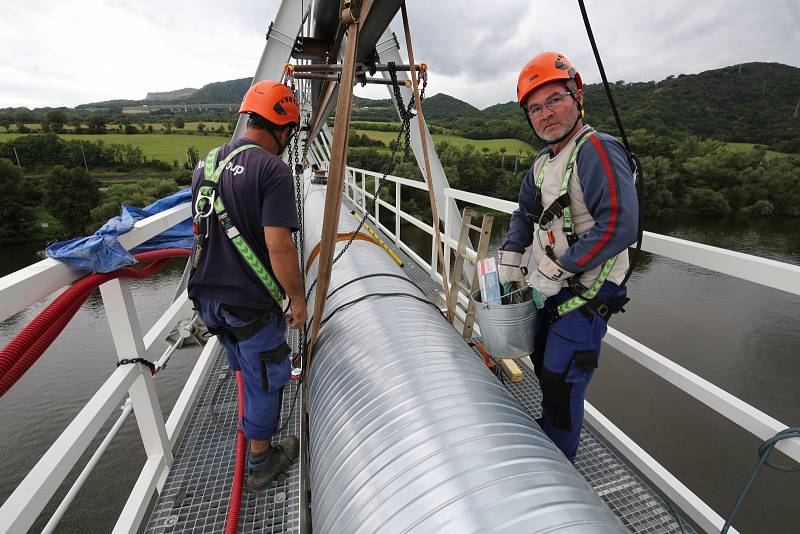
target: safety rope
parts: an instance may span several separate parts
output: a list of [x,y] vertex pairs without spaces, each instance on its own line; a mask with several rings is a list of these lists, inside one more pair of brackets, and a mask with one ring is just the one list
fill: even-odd
[[737,498],[720,533],[726,534],[731,526],[734,517],[739,510],[751,488],[759,472],[764,465],[776,470],[786,472],[800,472],[800,464],[792,466],[780,465],[769,462],[769,456],[779,442],[785,439],[800,438],[800,427],[791,427],[783,430],[761,444],[758,449],[758,455],[759,459],[750,477]]
[[631,151],[629,143],[606,76],[605,72],[590,24],[587,12],[583,0],[578,0],[579,5],[586,30],[610,105],[624,145],[634,162],[636,179],[635,184],[639,201],[638,221],[637,244],[630,259],[629,268],[619,286],[621,288],[625,287],[637,264],[640,255],[643,236],[643,209],[645,173],[638,156]]

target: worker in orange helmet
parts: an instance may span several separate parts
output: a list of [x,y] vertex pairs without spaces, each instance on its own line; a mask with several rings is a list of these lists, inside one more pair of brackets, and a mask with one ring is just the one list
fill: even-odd
[[610,135],[597,132],[583,122],[583,83],[579,73],[564,55],[554,52],[545,52],[531,59],[518,75],[517,99],[535,135],[547,145],[538,155],[521,183],[518,209],[513,213],[507,235],[499,254],[499,276],[505,289],[510,290],[526,283],[526,271],[521,267],[524,249],[531,247],[527,282],[546,299],[536,319],[534,351],[531,357],[542,391],[542,417],[538,423],[571,462],[575,460],[583,419],[583,406],[588,385],[598,365],[601,341],[606,333],[608,319],[628,301],[625,288],[620,286],[629,267],[627,249],[637,238],[639,208],[635,188],[635,166],[631,156],[622,144]]
[[[255,492],[282,475],[297,456],[300,443],[294,435],[272,444],[279,420],[283,388],[291,376],[290,348],[284,340],[287,326],[300,329],[308,318],[301,282],[297,253],[291,235],[300,228],[296,206],[292,172],[279,156],[289,144],[300,121],[299,108],[294,95],[288,87],[272,81],[261,81],[252,85],[244,96],[240,112],[249,115],[244,136],[211,151],[195,170],[192,181],[195,223],[195,244],[192,254],[192,270],[188,285],[189,297],[211,333],[217,335],[225,350],[230,368],[242,372],[245,389],[244,414],[238,425],[250,441],[247,486]],[[291,300],[291,315],[284,319],[281,303],[285,295]]]

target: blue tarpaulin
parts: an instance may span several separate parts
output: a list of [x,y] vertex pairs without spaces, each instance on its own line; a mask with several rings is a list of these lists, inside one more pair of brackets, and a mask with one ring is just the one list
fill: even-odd
[[186,188],[168,197],[158,200],[144,208],[139,208],[123,205],[121,215],[111,219],[91,236],[78,238],[53,244],[46,248],[46,256],[66,263],[73,267],[93,272],[106,273],[135,263],[132,254],[153,250],[171,248],[180,248],[191,249],[193,240],[191,217],[185,220],[149,240],[130,251],[126,251],[119,242],[117,238],[131,230],[135,222],[166,210],[183,203],[191,201],[191,190]]

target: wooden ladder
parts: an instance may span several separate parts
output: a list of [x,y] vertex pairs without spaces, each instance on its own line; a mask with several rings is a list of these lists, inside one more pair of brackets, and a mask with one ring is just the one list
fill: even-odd
[[[470,296],[479,288],[477,265],[478,261],[486,258],[493,224],[493,215],[489,214],[483,215],[482,224],[478,227],[472,224],[472,219],[478,215],[472,208],[465,208],[463,212],[461,229],[457,248],[455,252],[455,259],[450,288],[450,300],[455,306],[460,293],[465,294],[468,302],[462,335],[468,339],[472,337],[475,316],[474,305]],[[467,255],[466,250],[470,242],[470,229],[481,233],[476,251],[478,257],[473,261]],[[463,269],[465,260],[475,266],[472,279],[467,285],[463,281]],[[454,324],[456,318],[454,312],[452,320]]]
[[[493,215],[487,213],[483,216],[481,228],[472,224],[472,220],[478,214],[470,208],[465,208],[463,212],[461,229],[450,286],[450,301],[457,307],[459,293],[466,294],[468,302],[462,334],[464,338],[469,339],[473,337],[473,330],[475,319],[475,310],[471,295],[479,289],[477,262],[486,258],[493,222]],[[512,382],[519,382],[523,380],[523,373],[514,360],[499,358],[498,361],[503,372]],[[474,262],[467,256],[466,249],[470,242],[469,238],[470,230],[481,232]],[[490,370],[495,371],[495,363],[481,343],[469,343],[480,352],[486,365]],[[463,272],[464,260],[472,263],[475,267],[472,278],[468,286],[463,281]],[[454,324],[457,314],[453,313],[452,323]]]

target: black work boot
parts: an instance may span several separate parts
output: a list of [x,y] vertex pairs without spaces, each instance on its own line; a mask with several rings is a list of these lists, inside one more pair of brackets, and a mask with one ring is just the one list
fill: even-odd
[[250,463],[247,481],[247,486],[250,491],[258,491],[262,489],[274,480],[286,475],[286,472],[299,453],[299,441],[297,437],[293,436],[288,436],[280,441],[277,445],[272,445],[265,460],[254,465]]

